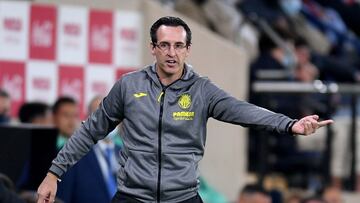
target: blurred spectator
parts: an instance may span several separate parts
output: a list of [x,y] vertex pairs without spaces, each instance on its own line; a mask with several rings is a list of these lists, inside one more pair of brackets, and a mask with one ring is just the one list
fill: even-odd
[[[120,148],[114,144],[111,137],[108,136],[104,139],[99,141],[78,163],[68,170],[68,172],[63,175],[62,180],[58,185],[58,189],[57,196],[67,203],[94,202],[110,202],[116,191],[116,172],[119,168],[118,161],[117,161]],[[88,106],[89,116],[96,111],[101,103],[102,97],[98,96],[93,98]]]
[[[264,159],[265,164],[256,166],[250,162],[250,170],[264,170],[267,172],[280,172],[286,175],[290,186],[301,187],[308,187],[312,189],[319,189],[321,182],[316,178],[314,182],[314,176],[321,171],[322,157],[321,151],[301,151],[298,147],[297,139],[295,137],[279,136],[275,134],[259,132],[250,129],[249,140],[249,160],[257,160],[264,155],[259,153],[259,148],[263,147],[266,151],[267,155]],[[312,82],[316,79],[318,72],[317,68],[310,62],[310,52],[309,48],[304,40],[297,40],[288,30],[277,27],[274,30],[280,37],[283,42],[275,39],[275,37],[268,33],[263,35],[260,39],[260,49],[261,53],[259,57],[251,66],[251,81],[289,81]],[[309,114],[318,114],[324,118],[328,117],[327,113],[328,109],[323,100],[328,98],[317,97],[307,94],[256,94],[250,90],[250,102],[277,112],[296,117]],[[301,178],[298,178],[300,174]]]
[[73,134],[79,123],[79,110],[76,102],[73,98],[67,97],[60,97],[55,103],[52,110],[53,112],[53,117],[55,126],[59,129],[59,134],[57,142],[57,149],[59,150],[63,147],[67,140]]
[[308,198],[307,198],[301,201],[301,203],[327,203],[323,198],[316,196]]
[[0,89],[0,124],[2,123],[6,123],[10,122],[10,117],[9,115],[11,102],[9,94],[4,90]]
[[[344,57],[337,56],[334,58],[326,55],[330,50],[331,47],[330,40],[321,30],[310,23],[304,15],[302,1],[298,0],[279,0],[275,3],[269,0],[245,0],[238,4],[237,7],[246,14],[259,29],[267,31],[272,28],[264,28],[262,21],[267,22],[268,26],[272,25],[275,27],[275,31],[282,30],[291,34],[295,38],[300,37],[304,39],[310,49],[311,61],[319,70],[319,79],[327,81],[346,82],[360,82],[360,74],[355,65],[359,65],[359,61],[356,58],[349,55],[344,61]],[[281,32],[277,34],[281,36]],[[309,67],[308,63],[306,66]]]
[[[294,70],[297,65],[297,61],[294,49],[294,39],[291,34],[283,30],[277,29],[277,32],[283,42],[274,42],[274,39],[265,33],[261,35],[259,47],[260,49],[260,56],[250,65],[250,82],[259,81],[294,81]],[[295,118],[301,114],[297,111],[296,112],[294,106],[298,109],[298,105],[294,105],[298,99],[286,95],[266,94],[254,94],[250,88],[250,102],[268,109],[288,115]]]
[[306,17],[309,21],[326,35],[332,46],[332,55],[343,57],[347,55],[350,51],[355,50],[359,55],[360,51],[360,42],[358,38],[353,34],[351,30],[349,30],[339,14],[338,15],[337,11],[328,7],[324,7],[312,0],[304,0],[304,6],[302,10]]
[[301,203],[301,201],[302,199],[300,195],[295,194],[291,194],[290,196],[286,198],[285,203]]
[[288,32],[284,30],[276,29],[277,33],[282,41],[277,43],[268,33],[263,33],[260,38],[259,46],[260,52],[260,56],[251,64],[250,71],[251,74],[250,77],[251,80],[291,80],[294,78],[293,71],[297,64],[297,60],[294,54],[294,37]]
[[294,31],[296,35],[300,36],[304,38],[311,49],[320,54],[328,54],[330,50],[330,43],[324,34],[310,24],[301,12],[303,6],[301,0],[278,0],[279,7],[288,21],[286,26],[290,29]]
[[238,3],[237,7],[239,11],[244,13],[251,22],[258,27],[259,31],[264,29],[262,21],[270,25],[282,28],[291,32],[294,34],[304,37],[310,45],[312,49],[319,53],[325,54],[329,52],[330,44],[324,34],[312,26],[301,13],[302,4],[301,0],[280,0],[276,1],[266,0],[245,0]]
[[272,203],[271,198],[269,194],[264,188],[259,185],[255,185],[250,184],[246,185],[245,185],[243,189],[241,191],[238,198],[237,203]]
[[[298,62],[296,67],[294,76],[297,81],[302,82],[309,83],[313,83],[319,76],[319,70],[311,61],[311,52],[309,47],[306,41],[303,38],[299,37],[295,40],[295,54]],[[307,115],[307,113],[320,115],[318,116],[323,117],[328,117],[331,115],[327,115],[329,110],[326,104],[326,100],[328,100],[329,96],[318,95],[310,94],[305,94],[298,94],[301,95],[301,102],[300,111],[302,115]]]
[[28,123],[40,125],[50,125],[53,123],[51,109],[47,104],[40,102],[30,102],[28,103],[24,103],[20,108],[18,115],[20,122],[24,123]]
[[295,78],[299,81],[308,83],[313,81],[318,78],[319,74],[318,68],[311,62],[311,52],[309,47],[307,43],[304,39],[300,38],[298,38],[295,42],[295,53],[297,60],[298,63],[295,72]]
[[[20,108],[18,113],[18,117],[20,122],[34,125],[38,125],[49,126],[53,124],[52,117],[51,109],[47,104],[40,102],[31,102],[27,103],[24,103]],[[22,188],[24,187],[29,188],[26,186],[30,180],[31,183],[29,172],[31,167],[31,160],[27,159],[24,165],[20,178],[17,182],[17,187]]]
[[318,2],[324,6],[327,6],[337,10],[341,16],[342,18],[351,29],[352,30],[359,36],[360,34],[360,26],[359,28],[360,20],[360,5],[359,1],[355,0],[317,0],[317,2]]
[[199,194],[204,202],[207,203],[226,203],[228,202],[225,196],[214,189],[204,178],[205,177],[200,176],[200,183]]
[[322,196],[324,200],[326,200],[327,203],[343,203],[342,198],[341,190],[340,189],[336,187],[333,187],[329,186],[331,187],[326,187],[323,192],[323,194]]

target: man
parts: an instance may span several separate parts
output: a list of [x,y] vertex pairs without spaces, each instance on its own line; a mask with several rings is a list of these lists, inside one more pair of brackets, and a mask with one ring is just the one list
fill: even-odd
[[142,202],[187,202],[191,203],[202,202],[198,194],[198,162],[203,158],[206,134],[206,122],[210,116],[218,120],[246,126],[250,126],[282,133],[288,132],[294,134],[311,134],[318,128],[331,123],[331,120],[317,122],[318,116],[309,116],[297,121],[242,101],[230,96],[207,79],[199,76],[185,60],[190,53],[191,39],[191,32],[186,23],[179,18],[173,17],[163,17],[156,21],[150,29],[151,41],[151,53],[156,57],[156,63],[142,70],[124,75],[114,86],[110,92],[101,103],[101,107],[94,112],[81,127],[69,140],[54,160],[49,172],[38,189],[39,203],[52,201],[56,193],[57,181],[65,171],[90,150],[95,143],[106,136],[118,123],[122,122],[121,133],[124,144],[120,154],[120,168],[117,175],[118,184],[116,196],[112,199],[112,203]]
[[[62,176],[62,180],[58,187],[57,197],[67,203],[96,202],[102,203],[109,202],[116,192],[116,172],[119,168],[116,155],[120,149],[116,147],[109,137],[106,138],[101,140],[73,167],[67,171],[67,173]],[[88,107],[89,115],[95,111],[101,102],[102,97],[96,95],[90,102]]]
[[59,97],[53,106],[53,115],[54,125],[58,128],[59,132],[59,134],[56,145],[57,145],[57,149],[60,150],[64,145],[73,133],[78,126],[79,118],[79,112],[78,107],[76,102],[73,98],[67,97]]
[[237,203],[270,203],[272,202],[271,197],[267,191],[259,185],[255,185],[249,184],[250,185],[246,185],[242,190],[239,195]]
[[38,125],[52,125],[53,121],[52,118],[51,109],[47,104],[40,102],[30,102],[28,103],[24,103],[20,108],[18,115],[19,119],[21,123],[28,123]]
[[322,197],[327,203],[343,203],[342,196],[342,194],[341,190],[337,187],[331,186],[327,186],[329,187],[325,187],[323,192]]
[[2,123],[6,123],[10,122],[10,115],[9,117],[10,107],[11,103],[9,94],[4,90],[0,89],[0,124]]

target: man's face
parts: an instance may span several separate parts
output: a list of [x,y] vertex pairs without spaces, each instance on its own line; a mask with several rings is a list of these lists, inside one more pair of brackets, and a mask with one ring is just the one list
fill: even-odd
[[329,189],[325,190],[324,195],[324,199],[329,203],[342,203],[341,192],[338,188],[327,188]]
[[44,115],[34,119],[32,122],[32,124],[45,125],[52,125],[53,123],[53,119],[52,115],[53,116],[50,110],[50,109],[46,111]]
[[76,128],[77,128],[79,115],[77,105],[69,103],[64,103],[66,104],[62,104],[58,110],[54,115],[54,122],[55,126],[59,129],[60,133],[61,134],[67,137],[70,137],[74,132]]
[[257,192],[252,194],[247,194],[243,195],[239,198],[238,203],[270,203],[272,202],[271,198],[267,195],[260,193]]
[[10,110],[10,105],[11,103],[10,98],[0,96],[0,115],[8,115]]
[[181,26],[173,27],[175,26],[169,26],[161,25],[157,31],[157,40],[158,40],[156,44],[151,44],[151,49],[152,55],[156,57],[157,68],[157,72],[160,77],[176,77],[180,78],[184,67],[185,60],[189,54],[191,48],[186,46],[186,33],[185,29]]

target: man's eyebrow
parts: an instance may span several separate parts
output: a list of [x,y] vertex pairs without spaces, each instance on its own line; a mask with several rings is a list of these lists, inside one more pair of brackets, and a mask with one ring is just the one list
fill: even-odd
[[[166,41],[159,41],[156,43],[165,43],[172,44],[170,42]],[[184,44],[187,42],[177,41],[179,42],[174,42],[174,44],[181,44],[179,43]]]

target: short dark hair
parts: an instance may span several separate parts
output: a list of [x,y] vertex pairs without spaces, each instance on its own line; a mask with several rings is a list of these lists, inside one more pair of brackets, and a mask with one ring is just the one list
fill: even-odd
[[240,193],[241,194],[249,194],[260,193],[267,196],[270,196],[269,192],[264,189],[261,185],[257,184],[248,184],[244,186]]
[[47,111],[51,109],[50,108],[47,104],[40,102],[29,102],[31,103],[26,103],[22,105],[18,113],[19,119],[22,123],[29,123],[33,122],[36,118],[45,116]]
[[0,89],[0,97],[6,98],[10,98],[10,97],[9,93],[2,89]]
[[66,104],[70,104],[77,105],[77,103],[74,98],[63,96],[65,97],[62,97],[58,98],[56,102],[54,104],[52,110],[53,114],[56,114],[62,105]]
[[153,44],[157,43],[158,39],[157,38],[157,31],[161,25],[177,27],[177,26],[181,26],[185,29],[186,33],[186,44],[188,47],[191,43],[192,35],[191,31],[189,27],[183,20],[178,17],[168,16],[164,16],[166,17],[162,17],[159,19],[151,26],[150,31],[151,40]]

